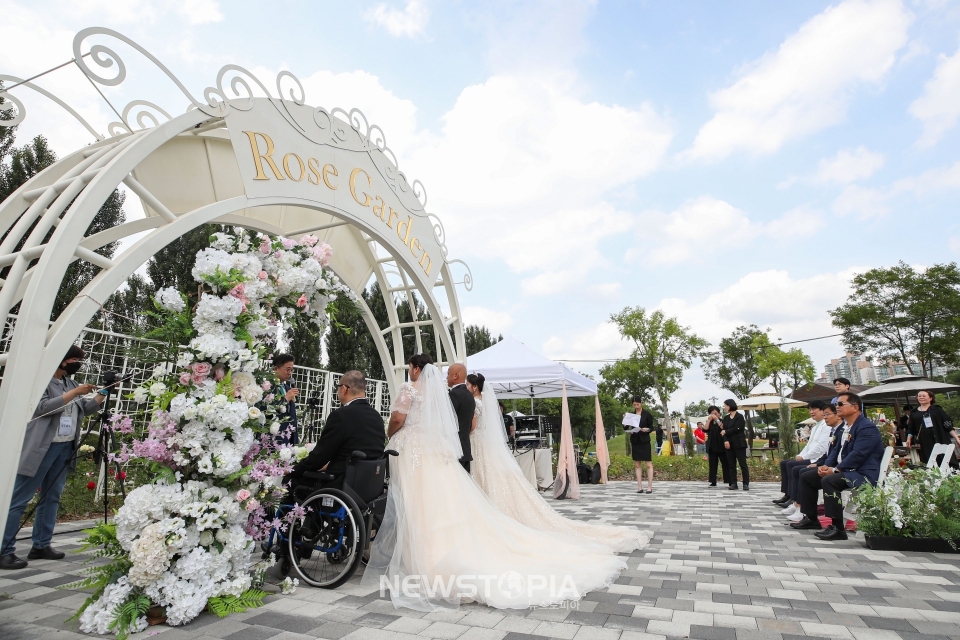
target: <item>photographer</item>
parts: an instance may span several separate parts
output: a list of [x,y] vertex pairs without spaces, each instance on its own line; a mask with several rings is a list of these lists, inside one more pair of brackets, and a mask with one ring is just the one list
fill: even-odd
[[68,471],[76,468],[75,452],[79,445],[80,425],[84,417],[97,412],[106,397],[99,392],[93,400],[81,397],[97,389],[94,385],[77,383],[70,377],[79,371],[84,352],[78,345],[72,345],[46,388],[34,413],[35,418],[28,423],[24,437],[18,470],[0,552],[0,569],[13,570],[26,567],[28,563],[15,555],[16,535],[20,527],[20,520],[27,505],[39,489],[40,497],[35,513],[32,540],[33,545],[27,559],[62,559],[65,554],[50,547],[58,512],[60,498],[64,488]]

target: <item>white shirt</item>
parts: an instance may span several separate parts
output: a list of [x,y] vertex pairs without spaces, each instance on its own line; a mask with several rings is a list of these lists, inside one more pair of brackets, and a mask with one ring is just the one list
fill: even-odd
[[845,422],[839,434],[840,440],[840,449],[838,452],[838,456],[837,463],[839,464],[842,460],[842,454],[844,443],[846,437],[847,431],[852,427]]
[[821,420],[811,428],[810,435],[806,445],[799,455],[803,460],[816,461],[826,453],[829,447],[829,439],[830,427],[826,424],[824,420]]

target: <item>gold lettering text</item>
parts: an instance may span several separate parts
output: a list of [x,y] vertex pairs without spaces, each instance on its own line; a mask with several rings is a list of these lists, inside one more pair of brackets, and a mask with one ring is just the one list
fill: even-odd
[[374,197],[378,204],[373,205],[373,213],[379,217],[380,219],[385,221],[384,213],[385,205],[383,198],[378,195]]
[[[306,175],[306,169],[303,160],[295,153],[286,153],[283,159],[283,165],[284,171],[288,178],[294,181],[302,181]],[[289,161],[291,156],[296,159],[299,166],[299,177],[294,178],[290,170]]]
[[[325,164],[323,168],[323,180],[325,184],[329,189],[333,190],[337,190],[338,185],[332,184],[329,178],[330,175],[334,176],[338,176],[338,172],[335,166],[331,164]],[[369,183],[369,177],[368,180]],[[369,195],[368,198],[369,201]]]
[[364,193],[365,199],[363,202],[358,198],[356,190],[356,179],[358,175],[362,173],[367,179],[368,186],[372,186],[372,180],[366,172],[361,168],[354,168],[350,175],[349,182],[349,187],[352,195],[356,202],[362,206],[367,207],[371,205],[371,198],[368,194]]
[[[410,237],[412,229],[412,225],[413,221],[412,216],[408,216],[408,220],[406,221],[399,222],[397,226],[397,234],[403,243],[408,246],[410,241]],[[403,227],[406,226],[406,232],[404,236],[403,232]]]
[[[257,174],[254,180],[267,180],[270,178],[265,174],[261,160],[266,161],[269,166],[278,180],[283,180],[285,179],[277,166],[271,157],[274,152],[274,144],[272,140],[268,135],[258,132],[244,131],[249,139]],[[261,155],[256,136],[260,136],[264,141],[266,145],[266,152]]]
[[391,228],[393,228],[393,222],[394,218],[400,219],[398,215],[391,207],[389,210],[389,219],[386,220],[387,225]]
[[308,181],[312,184],[319,185],[320,177],[320,172],[317,159],[311,157],[308,160],[308,167],[311,174],[308,177]]
[[410,240],[409,246],[411,253],[415,259],[419,257],[417,254],[417,250],[422,249],[418,238],[415,237]]
[[[419,265],[424,268],[425,275],[430,275],[430,271],[432,267],[432,260],[429,256],[425,250],[420,260]],[[426,267],[423,263],[427,262]]]

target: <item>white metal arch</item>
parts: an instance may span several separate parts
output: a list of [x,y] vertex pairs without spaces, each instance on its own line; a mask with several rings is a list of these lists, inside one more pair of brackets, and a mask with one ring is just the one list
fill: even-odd
[[[207,89],[208,104],[200,104],[187,94],[195,108],[161,123],[157,117],[136,118],[142,129],[131,126],[131,107],[144,104],[138,100],[124,108],[121,122],[110,125],[112,137],[102,136],[83,123],[99,139],[90,146],[68,155],[27,182],[0,205],[0,268],[10,268],[0,287],[0,317],[5,317],[18,302],[21,306],[8,353],[0,355],[5,370],[0,392],[0,440],[13,446],[0,447],[0,519],[5,519],[25,427],[44,387],[77,335],[125,280],[159,250],[196,227],[209,222],[239,225],[268,233],[295,236],[314,232],[335,247],[331,268],[357,294],[367,327],[376,343],[392,394],[402,380],[406,361],[401,330],[414,326],[417,350],[421,350],[420,326],[432,326],[438,348],[438,363],[462,361],[465,355],[463,329],[451,263],[447,258],[440,221],[425,211],[421,184],[407,185],[377,127],[369,127],[360,112],[313,110],[314,124],[304,124],[303,115],[311,111],[291,92],[291,100],[225,98],[224,72],[244,72],[236,67],[225,67],[218,77],[218,89]],[[355,165],[349,184],[352,202],[342,193],[313,198],[278,180],[249,193],[251,182],[243,182],[241,151],[229,136],[231,113],[248,117],[260,107],[291,130],[289,140]],[[149,216],[88,236],[84,234],[104,202],[121,183],[140,197]],[[100,268],[96,276],[50,326],[48,322],[59,286],[71,261],[80,259]],[[384,200],[400,212],[396,227],[363,209],[364,203],[354,191],[354,175],[363,170],[371,191],[380,188]],[[166,170],[182,170],[180,164],[199,167],[205,157],[209,175],[198,169],[189,177],[205,176],[194,197],[184,199],[176,189],[167,189]],[[388,327],[381,327],[359,294],[373,277],[379,285],[388,317]],[[88,69],[79,50],[81,41],[93,33],[116,36],[152,58],[132,42],[109,30],[85,30],[76,36],[75,63],[96,83],[111,84]],[[111,260],[94,252],[103,245],[138,234],[142,235]],[[122,60],[102,45],[94,45],[92,61],[104,68],[111,55],[124,75]],[[398,318],[395,294],[406,300],[413,312],[413,322],[403,323]],[[421,235],[425,227],[433,237],[423,236],[421,258],[409,238],[416,219]],[[417,291],[430,317],[417,320],[412,293]],[[23,103],[2,92],[19,109],[14,124],[25,117]],[[408,214],[407,241],[400,234],[400,218]],[[444,309],[434,291],[439,288],[448,306]],[[284,71],[278,79],[294,78]],[[471,287],[469,270],[463,280]],[[435,256],[439,268],[431,270]]]

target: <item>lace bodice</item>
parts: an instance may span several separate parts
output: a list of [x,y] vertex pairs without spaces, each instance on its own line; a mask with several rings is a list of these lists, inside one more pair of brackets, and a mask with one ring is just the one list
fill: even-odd
[[[475,408],[474,415],[478,420],[482,414],[482,402],[481,398],[475,398]],[[479,422],[478,427],[479,429]]]
[[421,453],[420,440],[420,430],[423,399],[423,395],[414,383],[406,382],[401,386],[396,398],[391,403],[391,412],[399,412],[405,414],[406,418],[401,429],[390,438],[390,447],[402,454],[406,451],[414,459],[414,466],[419,466]]

